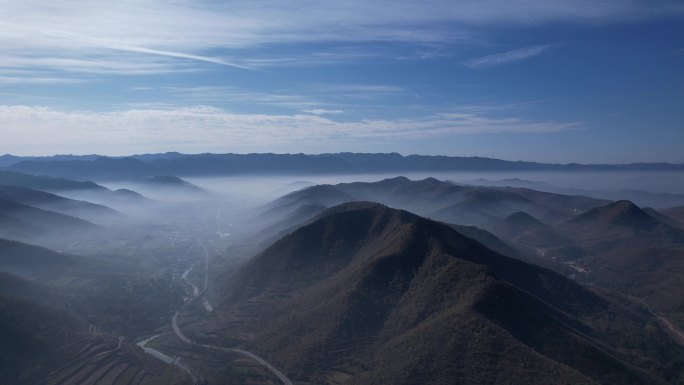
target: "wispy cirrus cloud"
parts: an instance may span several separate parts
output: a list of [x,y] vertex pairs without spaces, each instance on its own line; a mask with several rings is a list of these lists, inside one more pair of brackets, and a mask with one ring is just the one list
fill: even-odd
[[303,93],[278,91],[258,91],[226,86],[166,86],[160,88],[164,92],[175,97],[179,104],[198,104],[209,105],[235,103],[248,103],[254,105],[268,106],[286,108],[298,110],[308,108],[320,107],[324,103],[311,95]]
[[0,106],[0,125],[4,142],[0,143],[0,152],[15,152],[18,147],[29,146],[35,153],[76,152],[85,147],[91,152],[111,153],[113,147],[122,154],[153,149],[173,148],[183,151],[205,151],[248,146],[262,146],[265,151],[270,145],[308,143],[323,145],[343,141],[363,141],[369,139],[395,140],[435,138],[472,134],[503,133],[549,133],[574,129],[582,125],[575,122],[532,121],[519,118],[500,118],[469,113],[447,113],[409,119],[366,119],[348,122],[340,122],[315,114],[276,115],[256,114],[237,114],[206,106],[177,107],[171,106],[151,106],[107,112],[63,111],[45,107],[27,106]]
[[485,56],[472,59],[465,63],[466,66],[475,69],[481,69],[486,68],[524,61],[530,59],[539,55],[551,48],[551,45],[540,45],[536,46],[531,46]]
[[342,114],[345,112],[343,110],[333,109],[329,109],[318,108],[314,109],[303,110],[301,111],[308,114],[319,115]]
[[402,93],[407,90],[402,87],[384,84],[320,84],[296,85],[291,88],[265,91],[254,90],[229,86],[173,86],[151,87],[134,87],[128,91],[137,91],[162,92],[168,96],[172,96],[176,104],[197,105],[197,104],[206,105],[248,104],[292,109],[306,111],[330,110],[334,106],[336,110],[373,99],[377,99]]
[[[124,0],[109,2],[90,0],[3,0],[1,4],[0,25],[0,51],[5,57],[19,60],[31,58],[52,59],[34,65],[92,73],[103,68],[102,61],[109,61],[107,68],[120,74],[137,74],[148,69],[151,62],[169,71],[185,68],[189,63],[249,68],[278,65],[334,62],[335,56],[368,55],[372,50],[354,53],[336,52],[288,57],[262,56],[244,51],[282,44],[385,42],[435,43],[472,41],[472,31],[492,25],[535,25],[556,21],[583,22],[607,22],[680,16],[684,14],[684,5],[680,1],[612,0],[601,1],[587,0],[531,0],[521,1],[485,0],[474,2],[467,0],[430,0],[418,2],[410,0],[350,0],[342,2],[333,0],[286,2],[274,0],[197,1],[191,0]],[[142,67],[128,72],[123,65],[134,66],[141,61]],[[94,58],[98,60],[78,60],[84,57]]]
[[134,75],[167,74],[173,74],[197,72],[197,68],[190,66],[186,63],[179,63],[167,58],[149,57],[141,57],[128,54],[115,56],[98,54],[88,54],[68,56],[38,56],[34,53],[25,55],[11,55],[3,51],[0,55],[0,67],[9,70],[21,69],[27,75],[39,76],[45,72],[78,74],[80,75],[93,76],[119,74]]
[[54,84],[68,84],[79,83],[84,80],[71,78],[57,77],[35,76],[4,76],[0,75],[0,84],[41,84],[45,85]]

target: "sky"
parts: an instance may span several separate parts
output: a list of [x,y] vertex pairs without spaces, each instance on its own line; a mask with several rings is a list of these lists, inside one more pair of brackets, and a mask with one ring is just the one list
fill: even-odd
[[684,162],[684,2],[668,0],[448,0],[296,0],[122,0],[109,2],[86,0],[0,0],[0,152],[21,155],[85,154],[121,155],[172,151],[189,153],[228,152],[322,153],[343,151],[488,157],[562,163]]

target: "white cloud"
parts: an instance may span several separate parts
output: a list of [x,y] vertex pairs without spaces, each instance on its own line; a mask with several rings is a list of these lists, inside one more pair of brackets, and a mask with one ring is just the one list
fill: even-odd
[[130,75],[142,75],[166,73],[177,73],[196,72],[197,70],[184,63],[175,62],[167,58],[149,57],[139,57],[129,54],[115,56],[111,55],[79,54],[56,56],[51,55],[37,57],[35,53],[28,55],[10,55],[6,52],[0,52],[0,67],[12,70],[20,68],[27,74],[39,76],[47,71],[54,71],[93,75],[123,74]]
[[[304,0],[293,2],[270,0],[199,1],[193,0],[122,0],[105,2],[92,0],[0,0],[0,53],[14,61],[36,60],[32,65],[92,73],[103,69],[125,74],[138,74],[157,66],[166,71],[187,67],[187,61],[197,61],[229,66],[248,67],[280,64],[278,58],[251,58],[240,55],[229,57],[243,49],[251,49],[283,43],[354,42],[392,41],[422,43],[463,41],[472,38],[469,32],[480,27],[546,23],[556,21],[587,22],[603,22],[670,17],[681,17],[684,13],[684,3],[673,0],[650,1],[642,0],[483,0],[475,2],[468,0],[346,0]],[[330,59],[324,55],[310,59],[324,61]],[[12,66],[4,60],[0,60],[1,66]]]
[[391,94],[398,93],[404,91],[404,88],[398,86],[381,84],[327,84],[329,85],[320,84],[311,88],[315,91],[332,92],[355,93],[368,93]]
[[342,114],[345,112],[342,110],[336,110],[328,109],[316,108],[318,109],[313,109],[305,110],[301,111],[310,114],[316,115],[337,114]]
[[548,45],[540,45],[536,46],[526,47],[505,52],[472,59],[465,63],[468,67],[475,69],[481,69],[511,63],[515,63],[529,59],[539,55],[548,50],[552,46]]
[[79,79],[57,77],[34,76],[0,76],[0,84],[63,84],[78,83],[83,81]]
[[146,87],[128,89],[132,91],[158,91],[173,98],[174,104],[193,105],[239,106],[245,103],[262,106],[291,109],[314,114],[321,114],[342,113],[344,109],[350,109],[359,106],[358,102],[376,99],[405,92],[406,88],[384,84],[346,84],[342,83],[332,84],[319,83],[310,85],[295,85],[290,88],[284,88],[266,92],[228,86],[167,86],[154,88]]
[[314,99],[310,96],[296,93],[287,93],[282,91],[264,92],[241,89],[234,87],[210,86],[179,87],[174,86],[160,88],[165,92],[177,98],[180,104],[214,104],[237,103],[249,103],[259,105],[294,109],[298,110],[308,108],[314,108],[319,106],[323,103]]
[[63,111],[45,107],[25,106],[0,106],[0,153],[30,152],[35,154],[68,152],[77,153],[84,148],[91,152],[124,154],[157,150],[205,151],[246,146],[268,146],[282,144],[322,144],[343,141],[361,141],[373,138],[390,141],[446,137],[465,134],[506,133],[545,133],[579,128],[580,123],[539,122],[516,118],[498,118],[468,113],[451,113],[411,119],[384,120],[380,119],[339,122],[317,115],[288,115],[236,114],[208,106],[172,107],[153,106],[109,112]]

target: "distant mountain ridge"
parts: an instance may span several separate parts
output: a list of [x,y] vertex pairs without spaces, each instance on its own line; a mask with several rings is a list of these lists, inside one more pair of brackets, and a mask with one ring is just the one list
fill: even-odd
[[445,171],[502,171],[523,170],[527,171],[544,170],[568,171],[574,170],[655,170],[684,171],[684,164],[657,163],[605,164],[552,164],[523,161],[511,161],[482,157],[468,157],[411,155],[405,156],[395,153],[381,153],[375,154],[361,153],[281,154],[266,153],[254,154],[183,154],[174,152],[161,154],[147,154],[118,157],[92,156],[16,157],[8,155],[0,157],[0,165],[9,170],[39,175],[47,175],[85,179],[128,179],[159,175],[198,176],[203,175],[262,174],[368,173],[379,172]]
[[16,172],[0,170],[0,185],[8,185],[39,190],[56,191],[97,190],[106,192],[106,188],[90,181],[78,181],[48,176],[42,176],[32,175]]
[[432,178],[414,181],[404,177],[396,177],[375,182],[364,182],[342,183],[334,185],[316,185],[293,192],[278,199],[265,206],[264,216],[281,215],[294,212],[298,208],[304,205],[310,205],[330,207],[339,204],[352,201],[373,201],[403,209],[448,223],[479,226],[498,218],[502,219],[516,212],[525,211],[541,220],[555,223],[569,219],[580,213],[609,202],[580,196],[571,196],[540,192],[528,189],[469,186],[462,186]]

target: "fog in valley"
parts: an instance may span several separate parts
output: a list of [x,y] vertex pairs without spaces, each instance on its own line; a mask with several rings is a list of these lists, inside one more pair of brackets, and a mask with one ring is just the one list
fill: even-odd
[[[8,208],[0,225],[2,254],[0,270],[4,275],[0,291],[11,299],[2,303],[7,312],[22,312],[27,320],[50,314],[50,323],[37,332],[35,324],[5,322],[24,353],[11,354],[13,365],[5,375],[32,383],[125,384],[151,383],[198,384],[241,383],[327,383],[341,376],[372,374],[355,360],[382,354],[362,341],[381,331],[357,325],[360,341],[350,340],[335,317],[357,317],[365,323],[391,322],[393,312],[406,312],[396,293],[411,293],[413,289],[376,289],[388,308],[371,317],[338,296],[348,290],[355,299],[355,272],[386,253],[423,253],[411,246],[422,217],[433,219],[428,235],[446,244],[464,236],[478,246],[441,246],[443,251],[489,267],[497,277],[561,308],[573,302],[519,280],[533,265],[556,271],[549,279],[563,285],[588,285],[619,302],[623,291],[633,298],[632,311],[611,310],[612,321],[626,325],[648,321],[659,332],[650,336],[632,335],[628,338],[668,351],[667,338],[681,339],[680,298],[662,298],[650,289],[655,279],[677,291],[675,266],[681,259],[665,260],[634,287],[629,270],[619,277],[603,268],[613,258],[602,244],[619,240],[630,254],[644,248],[648,253],[679,252],[684,230],[679,206],[684,206],[684,182],[677,172],[477,172],[329,175],[276,175],[196,177],[162,176],[130,180],[105,180],[81,189],[78,182],[60,182],[72,187],[34,190],[26,186],[2,187],[2,198]],[[410,282],[420,278],[415,272],[367,275],[360,282],[375,282],[385,288],[385,274]],[[346,345],[349,352],[332,358],[310,351],[313,342],[332,350]],[[580,321],[597,331],[603,330],[602,324],[586,313]],[[498,257],[525,261],[500,271]],[[48,372],[28,364],[36,359],[51,368]],[[590,308],[594,294],[579,294]],[[632,233],[623,227],[630,222],[642,230]],[[614,215],[619,226],[606,228]],[[604,337],[613,344],[625,337]],[[376,366],[371,370],[406,371]],[[319,322],[321,330],[305,326]]]
[[684,1],[469,0],[165,1],[0,0],[0,385],[684,385],[684,42]]

